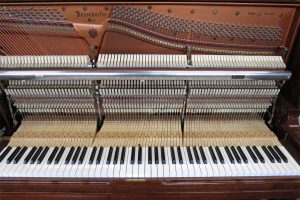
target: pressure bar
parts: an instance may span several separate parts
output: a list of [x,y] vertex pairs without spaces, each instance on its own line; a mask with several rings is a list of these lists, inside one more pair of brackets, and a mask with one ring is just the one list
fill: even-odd
[[30,70],[26,69],[22,70],[0,70],[0,80],[26,80],[30,79],[49,80],[70,80],[74,79],[87,80],[229,80],[233,79],[256,80],[288,80],[291,76],[291,72],[284,70],[224,70],[178,69],[124,69],[117,68],[113,69],[109,68],[105,69],[67,69],[62,70],[52,69],[38,69]]

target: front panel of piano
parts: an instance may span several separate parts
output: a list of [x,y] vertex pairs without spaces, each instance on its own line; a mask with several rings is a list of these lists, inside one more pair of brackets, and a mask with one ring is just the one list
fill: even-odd
[[[300,169],[297,154],[291,153],[292,147],[287,148],[276,135],[281,124],[276,122],[282,107],[280,91],[291,77],[296,70],[287,65],[295,43],[300,23],[300,8],[295,4],[211,3],[129,3],[74,3],[0,3],[0,70],[2,105],[0,115],[4,125],[5,135],[11,135],[0,155],[0,194],[8,198],[18,194],[13,188],[24,193],[24,198],[32,198],[31,192],[37,193],[37,198],[55,190],[56,197],[121,197],[128,194],[131,198],[156,196],[172,198],[176,197],[195,198],[212,196],[227,199],[229,193],[235,198],[283,198],[300,196]],[[293,110],[293,115],[297,116],[298,111]]]

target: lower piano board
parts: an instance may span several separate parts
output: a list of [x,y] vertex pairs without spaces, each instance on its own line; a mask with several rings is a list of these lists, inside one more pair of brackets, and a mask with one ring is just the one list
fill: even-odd
[[267,198],[278,199],[295,198],[300,197],[300,181],[299,177],[247,177],[243,178],[212,178],[190,179],[149,179],[145,180],[131,179],[100,179],[94,178],[86,179],[44,178],[0,178],[0,199],[54,199],[84,199],[97,199],[101,198],[110,199],[152,199],[156,198],[171,199],[197,199],[201,198],[206,199],[210,198],[217,199],[256,199]]

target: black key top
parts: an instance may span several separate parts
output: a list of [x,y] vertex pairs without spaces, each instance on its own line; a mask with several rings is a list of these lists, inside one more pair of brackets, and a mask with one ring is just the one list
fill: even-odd
[[30,164],[34,164],[37,159],[42,151],[43,149],[43,147],[39,147],[35,153],[30,160]]
[[61,147],[55,159],[54,160],[54,164],[58,164],[59,160],[60,162],[61,157],[65,150],[65,147]]
[[273,156],[278,163],[281,163],[281,159],[280,158],[275,151],[271,146],[269,146],[267,147],[269,151]]
[[114,158],[113,160],[113,164],[117,164],[119,155],[119,147],[116,147]]
[[8,158],[6,162],[8,164],[10,164],[21,149],[22,148],[18,146],[17,148],[16,146],[16,148]]
[[183,164],[183,160],[181,150],[179,146],[177,148],[178,157],[180,165],[181,164]]
[[100,146],[96,160],[96,164],[100,164],[101,158],[103,153],[103,149],[105,148],[101,147]]
[[275,161],[274,157],[273,157],[265,146],[262,146],[262,148],[264,152],[272,163],[275,163]]
[[47,161],[47,164],[51,164],[55,156],[58,151],[59,148],[57,147],[55,147],[50,155],[50,156]]
[[261,163],[265,163],[265,161],[263,157],[260,153],[256,146],[254,146],[252,147],[255,153],[261,162]]
[[189,145],[188,147],[186,147],[187,152],[188,156],[188,157],[190,164],[194,164],[194,162],[191,152]]
[[8,146],[3,152],[0,157],[0,163],[10,151],[12,148],[11,146]]
[[196,147],[194,145],[193,150],[195,158],[197,164],[200,164],[200,158],[197,151]]
[[82,164],[87,150],[87,147],[84,147],[79,158],[78,163],[78,164]]
[[245,162],[243,163],[248,163],[248,160],[240,146],[238,146],[237,149],[239,153],[242,158],[242,160]]
[[33,147],[29,153],[25,158],[23,163],[26,164],[28,163],[33,155],[37,149],[37,147]]
[[41,164],[41,163],[43,160],[45,156],[49,150],[49,147],[45,147],[43,151],[37,160],[37,164]]
[[[283,161],[286,163],[288,162],[288,159],[286,157],[279,148],[280,147],[274,146],[275,151],[276,151]],[[1,159],[0,161],[1,163]]]
[[138,149],[138,164],[142,164],[142,147],[139,146]]
[[126,148],[124,147],[122,147],[121,157],[120,160],[120,164],[124,164],[125,158]]
[[74,155],[72,159],[72,162],[70,163],[75,164],[77,161],[78,157],[81,150],[81,147],[77,147],[77,148]]
[[201,156],[202,159],[204,164],[207,164],[207,160],[202,146],[200,146],[199,149]]
[[135,147],[132,147],[131,155],[131,159],[130,164],[134,164],[135,158]]
[[95,147],[94,146],[91,154],[91,155],[89,159],[89,164],[92,164],[94,160],[97,148]]
[[236,163],[235,162],[234,158],[231,152],[230,153],[230,148],[229,150],[228,146],[225,146],[224,148],[229,159],[232,164]]
[[237,163],[241,164],[241,159],[236,150],[234,146],[231,146],[230,148],[233,153],[234,156],[237,162]]
[[212,159],[215,165],[216,164],[218,163],[217,160],[217,159],[214,152],[212,147],[210,145],[208,148],[211,155]]
[[222,165],[223,163],[224,165],[224,159],[218,146],[215,147],[215,148],[219,159]]
[[154,153],[155,157],[155,164],[159,164],[159,160],[158,151],[158,147],[155,147],[154,149],[155,155]]
[[165,153],[164,147],[161,147],[161,152],[162,164],[166,164]]
[[17,164],[26,151],[27,149],[28,148],[24,146],[23,148],[22,146],[22,148],[16,157],[15,158],[14,157],[13,164]]
[[258,163],[258,159],[257,158],[250,147],[248,145],[246,148],[251,157],[254,162],[254,163]]
[[171,154],[172,164],[176,164],[176,160],[175,156],[174,147],[171,147],[170,150],[171,150]]
[[110,147],[109,150],[107,158],[106,164],[110,164],[112,158],[113,148],[114,147]]
[[152,151],[151,147],[148,147],[148,164],[152,164]]
[[75,152],[75,147],[72,146],[70,149],[68,154],[65,160],[65,164],[69,164],[70,161],[72,157],[74,150]]

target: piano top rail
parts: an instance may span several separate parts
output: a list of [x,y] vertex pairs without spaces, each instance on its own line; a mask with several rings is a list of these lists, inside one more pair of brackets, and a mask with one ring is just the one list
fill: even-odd
[[166,80],[229,80],[233,79],[254,80],[287,80],[291,78],[291,72],[284,70],[219,70],[197,69],[134,69],[122,68],[124,69],[116,68],[106,68],[98,69],[94,68],[95,69],[42,69],[6,70],[0,70],[0,80],[26,80],[30,79],[49,80],[70,80],[74,79],[91,80]]

